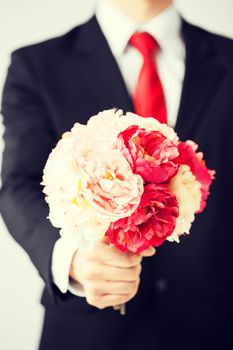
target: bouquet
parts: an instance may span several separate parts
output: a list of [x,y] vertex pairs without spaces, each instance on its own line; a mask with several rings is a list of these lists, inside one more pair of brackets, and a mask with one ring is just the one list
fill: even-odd
[[129,251],[135,253],[139,253],[150,246],[158,247],[167,240],[179,242],[181,235],[189,234],[191,226],[196,214],[202,212],[205,208],[210,186],[215,172],[207,168],[203,159],[203,154],[197,151],[198,145],[192,141],[181,142],[174,130],[165,124],[161,124],[154,118],[144,118],[132,113],[123,114],[121,110],[110,109],[99,113],[88,120],[87,125],[76,123],[70,131],[63,134],[62,138],[50,154],[44,169],[43,180],[45,198],[49,206],[49,219],[53,226],[60,229],[61,236],[74,236],[80,249],[90,249],[97,240],[107,236],[110,242],[123,252]]

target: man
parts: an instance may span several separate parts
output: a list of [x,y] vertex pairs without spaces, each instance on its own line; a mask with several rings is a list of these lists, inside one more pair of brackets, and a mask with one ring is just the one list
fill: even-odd
[[[170,0],[103,0],[98,3],[95,16],[87,22],[61,37],[18,50],[13,55],[4,91],[2,109],[6,129],[2,176],[3,182],[0,197],[0,207],[2,215],[11,233],[28,253],[46,284],[42,300],[46,310],[40,350],[48,350],[133,349],[138,346],[150,349],[166,350],[171,349],[233,349],[233,339],[230,326],[233,315],[233,288],[232,259],[233,236],[231,231],[232,159],[233,141],[232,137],[233,109],[232,95],[233,71],[232,67],[233,47],[231,40],[211,34],[180,19]],[[205,153],[208,167],[216,170],[217,174],[205,212],[196,218],[190,236],[182,239],[180,245],[166,243],[156,251],[149,249],[141,256],[120,253],[105,242],[98,243],[93,251],[83,252],[70,240],[59,238],[59,233],[46,219],[48,212],[40,185],[43,168],[48,155],[64,131],[69,130],[76,121],[85,123],[90,116],[111,107],[118,107],[128,111],[138,111],[146,115],[160,115],[162,119],[175,128],[181,139],[194,139]],[[110,306],[126,303],[126,315],[122,316]],[[146,59],[145,52],[149,46],[154,50]]]

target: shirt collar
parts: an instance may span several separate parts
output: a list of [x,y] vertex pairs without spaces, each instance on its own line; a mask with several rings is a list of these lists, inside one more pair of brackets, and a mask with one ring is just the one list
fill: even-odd
[[123,54],[127,47],[128,42],[133,33],[137,31],[145,31],[152,35],[156,39],[164,53],[170,52],[168,53],[178,56],[183,55],[181,33],[181,19],[174,6],[172,5],[158,15],[146,22],[141,23],[134,20],[126,14],[114,4],[107,0],[98,0],[96,8],[96,16],[102,31],[105,36],[112,51],[115,56],[118,56]]

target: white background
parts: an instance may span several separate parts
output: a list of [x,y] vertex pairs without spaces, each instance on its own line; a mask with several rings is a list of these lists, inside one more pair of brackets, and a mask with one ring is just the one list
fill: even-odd
[[[43,315],[43,309],[39,302],[43,284],[27,256],[19,246],[12,239],[3,224],[0,220],[0,350],[37,350]],[[2,91],[11,51],[22,46],[62,34],[86,19],[92,14],[95,0],[42,0],[38,1],[32,0],[0,0],[0,91]],[[177,6],[184,17],[190,21],[214,32],[233,38],[233,0],[176,0]],[[4,148],[0,139],[0,149]]]

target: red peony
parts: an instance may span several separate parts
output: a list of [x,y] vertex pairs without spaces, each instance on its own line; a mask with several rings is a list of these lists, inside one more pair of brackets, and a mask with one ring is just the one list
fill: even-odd
[[159,131],[147,131],[144,129],[134,125],[129,127],[118,135],[118,147],[128,161],[132,168],[134,173],[139,174],[145,182],[149,182],[159,184],[167,182],[170,178],[174,176],[177,171],[178,165],[173,161],[178,155],[178,151],[177,146],[171,140],[167,138]]
[[134,253],[139,253],[150,246],[160,246],[165,241],[167,237],[171,235],[175,227],[179,211],[178,208],[178,203],[176,197],[166,187],[153,184],[148,184],[144,187],[144,191],[139,205],[135,212],[130,216],[119,220],[111,224],[106,234],[109,238],[110,242],[120,249],[122,252],[130,251]]
[[189,166],[193,174],[200,183],[201,185],[201,192],[202,194],[200,208],[196,213],[199,213],[203,211],[206,205],[206,201],[209,194],[209,189],[211,184],[214,177],[215,171],[211,170],[207,168],[203,159],[203,154],[200,152],[196,152],[198,145],[191,140],[184,142],[180,142],[178,146],[179,155],[175,161],[179,164],[185,164]]

